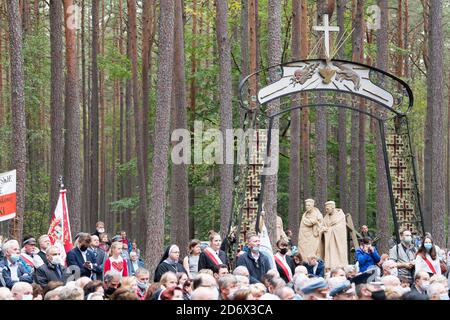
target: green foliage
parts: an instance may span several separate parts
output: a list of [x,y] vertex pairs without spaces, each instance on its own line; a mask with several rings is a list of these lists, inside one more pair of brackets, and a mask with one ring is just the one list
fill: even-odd
[[123,198],[119,200],[110,203],[111,207],[112,212],[122,212],[128,210],[136,210],[139,205],[139,196],[135,196],[133,197],[127,198]]

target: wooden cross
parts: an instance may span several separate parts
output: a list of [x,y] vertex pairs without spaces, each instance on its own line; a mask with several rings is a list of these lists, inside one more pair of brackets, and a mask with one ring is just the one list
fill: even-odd
[[337,32],[341,29],[340,28],[336,26],[330,26],[329,23],[329,19],[328,14],[324,14],[323,17],[323,26],[313,26],[313,30],[319,31],[323,31],[324,33],[324,42],[326,59],[329,60],[330,58],[330,52],[329,54],[330,46],[330,32]]
[[398,137],[398,135],[394,135],[393,138],[393,143],[387,144],[388,147],[393,147],[394,149],[394,155],[398,154],[397,153],[397,149],[398,151],[399,147],[403,147],[403,143],[398,142],[399,135]]

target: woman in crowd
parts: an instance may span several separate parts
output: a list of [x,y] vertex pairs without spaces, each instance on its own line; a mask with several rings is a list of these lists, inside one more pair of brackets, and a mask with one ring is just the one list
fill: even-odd
[[183,266],[186,270],[188,272],[187,274],[190,279],[192,279],[198,274],[199,268],[198,269],[199,263],[199,259],[201,252],[200,241],[196,239],[192,239],[190,243],[188,249],[189,254],[183,259]]
[[173,245],[168,246],[165,251],[156,269],[154,278],[154,282],[159,282],[163,274],[169,271],[176,273],[181,272],[188,273],[183,266],[179,261],[180,251],[177,245],[171,244]]
[[209,269],[214,271],[216,267],[222,264],[227,264],[228,262],[226,254],[221,248],[222,240],[220,235],[214,231],[212,229],[209,233],[209,239],[210,243],[208,247],[206,247],[200,255],[199,259],[198,270],[205,269]]
[[415,268],[416,272],[423,270],[427,272],[430,276],[430,277],[436,274],[440,276],[441,272],[440,263],[436,248],[431,237],[427,235],[422,240],[421,245],[416,255],[415,264]]

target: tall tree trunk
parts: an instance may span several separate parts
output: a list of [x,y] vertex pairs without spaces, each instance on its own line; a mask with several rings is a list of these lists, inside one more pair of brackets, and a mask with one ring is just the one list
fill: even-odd
[[[142,118],[142,111],[139,107],[138,77],[137,70],[137,40],[136,17],[136,4],[134,0],[127,0],[128,16],[128,33],[131,50],[131,58],[130,56],[132,71],[132,84],[133,106],[135,122],[135,137],[136,147],[138,179],[139,191],[139,211],[138,211],[140,231],[141,235],[145,234],[146,219],[147,213],[147,186],[146,171],[144,161],[144,156]],[[142,249],[145,253],[145,243],[142,243]]]
[[[241,68],[241,72],[240,81],[249,74],[249,27],[248,23],[249,19],[249,7],[248,0],[241,0],[241,19],[240,32],[241,36],[240,38]],[[245,112],[242,108],[240,111],[240,127],[243,127],[244,115]]]
[[[339,178],[339,200],[340,206],[345,213],[349,213],[348,192],[347,167],[347,120],[347,113],[345,109],[339,107],[337,136],[339,155],[338,154]],[[340,29],[339,31],[338,38],[341,42],[343,39],[345,30],[344,17],[346,0],[338,0],[337,5],[337,23]],[[342,45],[338,51],[338,56],[340,59],[344,59],[344,49]]]
[[[300,128],[301,141],[300,152],[300,156],[302,183],[302,189],[303,198],[307,199],[312,197],[310,182],[310,142],[309,138],[310,134],[309,108],[305,108],[301,110]],[[309,36],[308,9],[307,0],[301,0],[301,10],[300,47],[300,51],[301,59],[307,59],[309,51]],[[308,104],[307,94],[302,95],[302,104],[304,105]]]
[[157,80],[157,95],[155,129],[155,140],[153,160],[152,178],[151,205],[149,212],[147,224],[147,234],[146,263],[152,275],[154,271],[162,253],[164,241],[164,221],[166,206],[166,190],[168,167],[168,155],[170,132],[170,114],[172,83],[172,79],[174,44],[174,0],[167,0],[160,3],[159,40],[159,62]]
[[[105,125],[105,114],[106,110],[105,101],[105,75],[104,71],[99,71],[99,118],[100,122],[99,127],[100,132],[99,137],[100,141],[99,150],[99,211],[96,216],[91,216],[90,219],[100,220],[105,221],[106,217],[106,169],[107,164],[106,161],[106,148]],[[104,56],[105,32],[105,1],[101,0],[102,8],[101,12],[102,12],[100,19],[102,27],[100,31],[101,36],[99,43],[99,50],[100,56]]]
[[[450,178],[449,180],[450,174],[450,158],[448,155],[450,152],[450,67],[449,69],[449,84],[448,88],[449,92],[448,99],[448,112],[447,133],[447,192],[446,194],[448,195],[447,202],[447,209],[450,205]],[[450,243],[450,237],[448,237],[446,246],[449,247]],[[447,234],[450,234],[450,222],[448,225],[448,229]],[[447,210],[447,215],[450,211],[448,210]]]
[[70,209],[71,230],[73,234],[77,234],[80,230],[81,208],[81,176],[79,171],[81,167],[80,148],[80,115],[78,85],[78,71],[77,73],[78,64],[76,52],[76,33],[71,20],[74,16],[68,10],[73,4],[73,0],[64,0],[65,24],[66,54],[66,82],[65,119],[66,131],[65,142],[65,159],[66,169],[65,167],[66,184],[68,188],[68,206]]
[[16,169],[16,217],[10,221],[10,238],[16,239],[20,242],[22,238],[25,203],[26,164],[27,160],[26,141],[25,101],[24,88],[24,61],[22,53],[22,33],[21,18],[19,14],[19,5],[18,0],[7,1],[10,48],[10,74],[12,87],[10,85],[11,103],[12,131],[12,144],[14,147],[12,153],[12,158],[13,164]]
[[[221,129],[223,137],[223,157],[226,161],[227,147],[232,148],[234,141],[228,141],[229,138],[225,132],[232,129],[232,114],[233,116],[232,103],[231,54],[231,47],[228,36],[228,29],[227,2],[216,0],[216,35],[219,52],[219,90]],[[221,208],[220,231],[222,238],[226,237],[229,222],[231,218],[232,205],[233,199],[233,165],[224,162],[220,167],[220,194]],[[234,155],[234,147],[233,148],[233,157]]]
[[[376,160],[376,219],[377,229],[380,235],[379,250],[381,252],[385,252],[389,249],[388,244],[388,240],[390,236],[389,231],[389,220],[388,216],[389,212],[389,193],[387,185],[387,180],[386,171],[383,153],[383,147],[380,133],[378,123],[375,119],[373,119],[375,130],[375,140],[376,150],[375,154]],[[384,71],[388,71],[388,37],[384,36],[388,33],[389,16],[388,15],[388,0],[379,0],[378,5],[380,8],[380,28],[377,32],[376,45],[377,43],[377,58],[376,63],[378,68]]]
[[[269,0],[268,5],[268,16],[270,17],[268,25],[268,60],[270,66],[271,66],[281,63],[282,48],[281,41],[281,3],[276,0]],[[265,216],[268,233],[272,244],[276,244],[276,227],[277,207],[278,167],[272,161],[271,166],[273,174],[266,175],[265,200],[264,202],[266,215]],[[271,157],[278,165],[279,147],[278,135],[276,135],[272,141],[271,146]],[[279,111],[280,107],[280,103],[279,98],[269,103],[268,110],[268,114],[273,114]],[[279,76],[276,71],[276,68],[272,68],[269,73],[270,82],[272,83],[278,80]],[[279,128],[279,121],[278,117],[273,120],[273,129],[276,133]]]
[[54,212],[59,194],[59,188],[58,177],[64,174],[64,145],[64,85],[63,62],[63,39],[62,34],[63,12],[62,2],[53,0],[50,4],[50,24],[51,68],[51,98],[50,105],[51,113],[50,117],[51,131],[51,164],[50,175],[51,179],[50,188],[50,198],[51,212]]
[[[398,48],[403,49],[404,46],[403,41],[404,41],[403,36],[403,1],[405,0],[400,0],[398,1],[397,12],[397,27],[396,31],[397,43]],[[399,52],[396,58],[397,58],[396,67],[396,74],[399,78],[403,76],[403,53]]]
[[[409,8],[409,0],[403,0],[405,1],[404,8],[405,6],[404,22],[405,26],[404,27],[404,46],[405,50],[409,51],[410,49],[410,34],[409,36],[410,30]],[[410,59],[408,53],[404,58],[404,69],[403,73],[404,77],[409,77],[411,76],[411,72],[410,68],[411,64]]]
[[[424,134],[424,181],[423,204],[423,214],[425,231],[429,233],[432,228],[432,154],[433,150],[432,143],[432,129],[433,125],[432,121],[433,117],[433,108],[430,106],[427,110]],[[423,1],[424,29],[424,35],[423,58],[428,75],[430,72],[430,54],[429,50],[430,32],[429,27],[430,29],[430,1],[426,0]],[[429,103],[427,98],[427,104]]]
[[91,94],[90,130],[91,137],[90,144],[90,179],[91,183],[90,190],[90,217],[97,217],[99,210],[98,202],[99,182],[99,107],[98,94],[99,90],[98,69],[97,59],[98,51],[98,38],[99,28],[98,24],[99,22],[98,18],[99,10],[99,1],[94,1],[92,4],[92,41],[91,45],[92,51],[91,82],[92,89]]
[[[174,26],[175,30],[174,39],[174,59],[173,80],[174,100],[173,129],[187,129],[187,96],[185,83],[186,83],[184,68],[185,64],[183,12],[183,0],[175,0],[175,21]],[[172,218],[171,229],[173,233],[171,238],[173,243],[181,244],[185,244],[189,243],[189,217],[188,196],[189,192],[188,185],[188,168],[187,163],[178,164],[172,163],[171,182],[171,204]],[[186,246],[180,246],[180,250],[183,254],[187,254]]]
[[445,202],[446,198],[445,179],[445,148],[443,90],[443,27],[442,22],[443,8],[443,4],[442,0],[430,1],[429,33],[429,51],[430,65],[427,80],[427,87],[428,91],[427,100],[427,110],[432,109],[432,125],[431,129],[432,135],[431,184],[431,191],[432,233],[435,243],[442,247],[445,242],[445,211],[446,207]]
[[[289,228],[292,232],[292,243],[298,243],[298,234],[300,219],[299,215],[300,211],[300,146],[300,109],[296,109],[291,112],[290,139],[291,143],[290,148],[289,185],[289,205],[288,224]],[[300,60],[301,12],[300,0],[294,0],[292,4],[292,14],[293,18],[292,25],[292,60]],[[292,107],[298,107],[300,104],[299,99],[301,95],[295,95],[292,103]]]

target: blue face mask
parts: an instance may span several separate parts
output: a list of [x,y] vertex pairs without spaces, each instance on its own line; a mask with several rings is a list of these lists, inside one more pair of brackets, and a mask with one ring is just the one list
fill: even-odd
[[425,243],[424,246],[427,251],[430,251],[432,249],[433,245],[432,243]]
[[449,294],[447,293],[442,294],[440,296],[440,300],[449,300]]
[[19,260],[20,256],[21,255],[16,254],[12,254],[10,258],[13,263],[15,263]]

